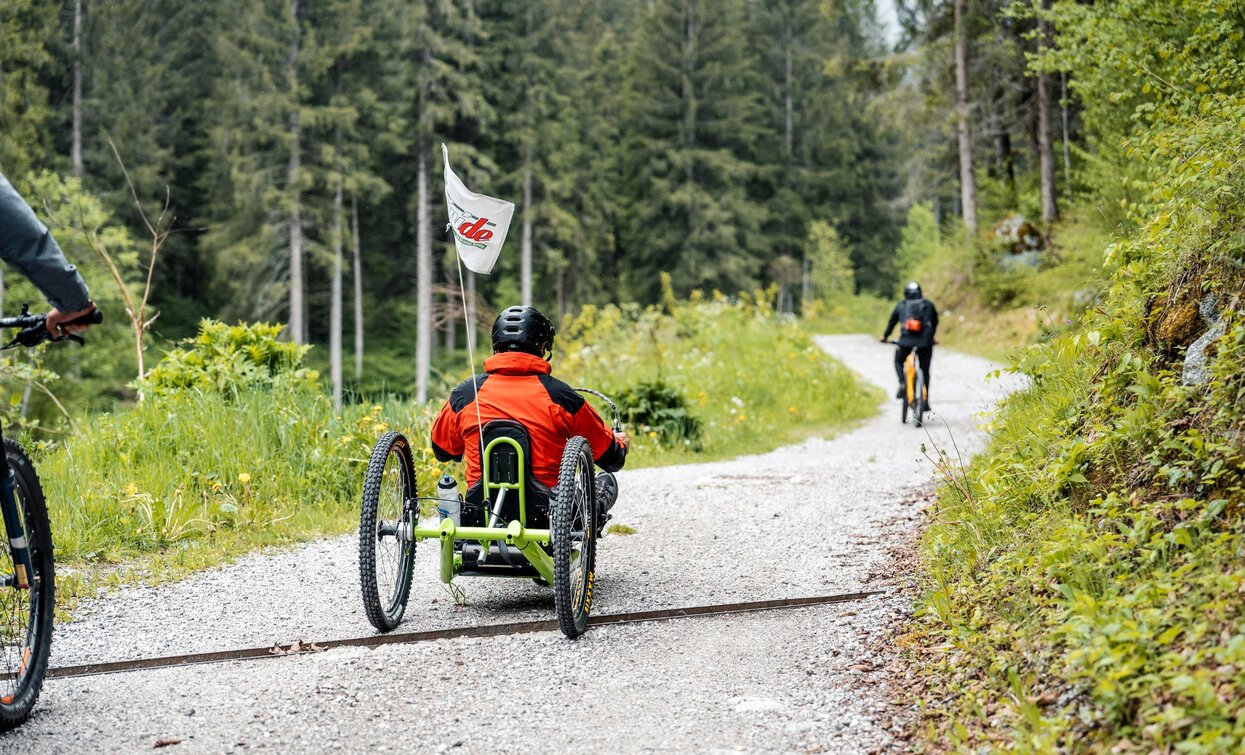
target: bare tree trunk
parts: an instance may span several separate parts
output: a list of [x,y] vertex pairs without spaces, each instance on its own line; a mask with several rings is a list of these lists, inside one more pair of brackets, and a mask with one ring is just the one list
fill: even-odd
[[417,170],[417,270],[416,293],[417,315],[416,338],[416,401],[421,404],[427,402],[432,346],[432,303],[431,298],[432,278],[432,252],[429,201],[429,183],[427,167],[427,137],[421,133],[418,141]]
[[[301,215],[301,199],[298,188],[299,175],[301,168],[301,125],[296,101],[289,114],[289,127],[291,143],[287,174],[287,188],[292,194],[293,203],[289,220],[289,329],[291,340],[295,343],[302,344],[306,342],[306,330],[304,320],[304,288],[302,220]],[[300,45],[300,32],[298,18],[298,0],[290,0],[290,16],[294,29],[289,58],[289,81],[291,98],[297,98],[298,60]]]
[[523,203],[521,237],[521,305],[526,306],[532,306],[532,269],[533,265],[532,234],[532,188],[531,145],[527,144],[525,148],[525,160],[522,190],[522,199]]
[[343,296],[343,252],[342,191],[341,180],[339,176],[334,196],[333,211],[333,250],[334,256],[330,292],[330,337],[329,341],[330,361],[330,375],[334,407],[340,410],[343,385],[342,350]]
[[1070,172],[1071,168],[1069,138],[1069,118],[1068,107],[1067,76],[1066,72],[1061,72],[1061,98],[1060,103],[1061,109],[1063,142],[1062,146],[1065,180],[1065,192],[1070,191],[1071,185],[1071,179]]
[[784,144],[788,159],[792,158],[794,150],[793,101],[793,31],[791,27],[791,19],[788,19],[785,29],[784,118]]
[[978,229],[976,200],[968,90],[966,52],[967,42],[963,16],[965,0],[954,0],[955,50],[955,88],[962,212],[964,223],[970,234],[976,235]]
[[363,380],[364,333],[363,312],[363,291],[360,238],[357,201],[357,195],[352,194],[352,238],[354,307],[354,343],[355,377],[356,383]]
[[475,274],[469,270],[465,272],[467,292],[466,316],[467,326],[466,337],[469,349],[475,350],[477,337],[476,312],[476,281]]
[[71,156],[72,172],[75,177],[81,178],[83,174],[82,145],[82,99],[81,40],[82,0],[75,0],[74,6],[72,52],[73,56],[72,73],[72,117]]
[[[1038,74],[1037,87],[1038,111],[1038,144],[1043,223],[1048,227],[1059,215],[1056,198],[1055,174],[1052,131],[1052,83],[1050,73],[1043,72]],[[1044,51],[1051,46],[1051,25],[1042,15],[1039,19],[1039,48]],[[1042,0],[1042,11],[1050,10],[1051,0]]]

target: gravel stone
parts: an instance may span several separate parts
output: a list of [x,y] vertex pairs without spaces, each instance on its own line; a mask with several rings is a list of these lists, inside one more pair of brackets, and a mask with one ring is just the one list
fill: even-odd
[[[551,633],[336,650],[266,660],[48,681],[32,720],[0,739],[3,752],[149,752],[158,740],[180,739],[175,752],[467,751],[708,752],[822,751],[867,752],[903,749],[896,710],[885,685],[889,630],[908,614],[910,601],[895,588],[912,575],[897,573],[889,548],[912,539],[930,495],[934,448],[965,460],[982,445],[981,415],[1018,382],[986,380],[991,362],[941,349],[934,355],[931,402],[937,410],[922,429],[900,425],[898,401],[885,400],[876,417],[841,435],[728,461],[621,472],[614,521],[636,527],[637,534],[600,540],[594,614],[882,589],[883,593],[858,602],[773,612],[593,628],[576,643]],[[51,658],[53,666],[374,634],[361,609],[354,535],[246,557],[233,564],[161,587],[127,587],[83,605],[76,620],[58,627]],[[554,617],[552,592],[527,580],[460,579],[468,604],[458,607],[437,580],[435,546],[420,550],[408,612],[398,632]],[[895,382],[891,350],[864,336],[827,336],[817,344],[890,394]]]

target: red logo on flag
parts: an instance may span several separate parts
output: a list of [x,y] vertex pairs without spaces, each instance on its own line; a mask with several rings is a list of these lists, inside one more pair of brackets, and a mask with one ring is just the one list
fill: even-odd
[[480,216],[474,223],[469,222],[465,222],[460,225],[458,229],[459,233],[466,238],[476,241],[483,242],[491,239],[494,235],[492,231],[483,227],[489,219]]

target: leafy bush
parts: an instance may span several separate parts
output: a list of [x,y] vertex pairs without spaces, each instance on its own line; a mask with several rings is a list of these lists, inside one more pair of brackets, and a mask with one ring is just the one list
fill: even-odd
[[617,397],[621,415],[627,424],[644,433],[656,431],[660,442],[667,444],[687,441],[698,451],[702,424],[691,412],[683,395],[677,390],[659,380],[641,382],[624,389]]
[[172,395],[189,389],[230,395],[252,389],[271,389],[284,386],[309,388],[317,383],[318,372],[302,367],[303,358],[311,347],[277,340],[283,325],[263,323],[229,325],[210,319],[203,319],[197,335],[182,342],[185,347],[169,352],[148,374],[144,383],[157,395]]

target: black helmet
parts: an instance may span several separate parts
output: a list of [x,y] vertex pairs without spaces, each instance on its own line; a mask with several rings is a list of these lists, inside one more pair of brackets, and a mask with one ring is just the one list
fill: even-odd
[[493,349],[495,353],[519,351],[542,357],[551,352],[556,331],[551,321],[537,309],[529,306],[512,306],[502,311],[493,324],[492,333]]
[[922,298],[922,293],[920,285],[916,281],[911,281],[904,287],[904,299],[913,300]]

